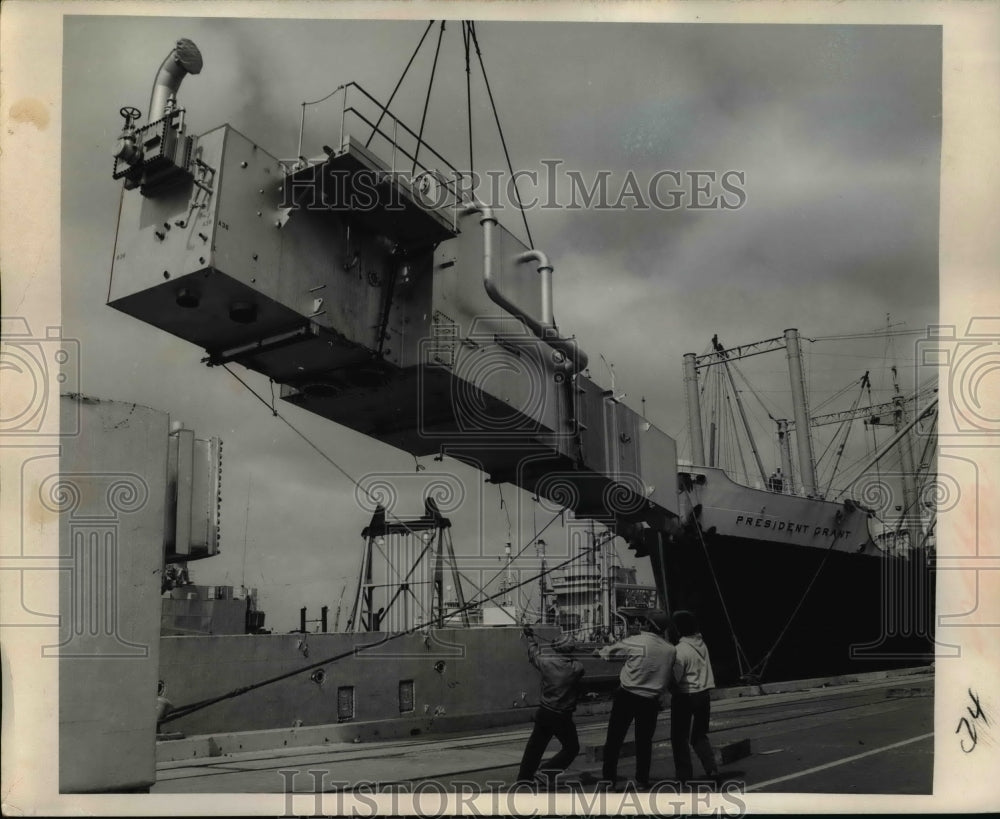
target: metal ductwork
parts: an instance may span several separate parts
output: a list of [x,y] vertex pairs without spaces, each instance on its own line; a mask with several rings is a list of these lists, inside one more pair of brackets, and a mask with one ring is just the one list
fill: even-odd
[[148,113],[148,122],[156,121],[166,115],[176,104],[176,95],[186,74],[199,74],[203,66],[203,59],[200,51],[194,42],[186,38],[181,38],[160,66],[153,86]]

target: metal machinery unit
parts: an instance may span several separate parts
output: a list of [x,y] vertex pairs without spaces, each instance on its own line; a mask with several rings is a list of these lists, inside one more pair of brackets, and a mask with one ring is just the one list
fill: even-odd
[[[155,782],[155,738],[161,619],[159,600],[166,561],[181,563],[217,552],[218,484],[221,446],[218,439],[198,440],[192,430],[171,429],[168,414],[141,406],[71,394],[59,399],[63,426],[80,430],[62,443],[58,472],[40,473],[39,495],[42,506],[58,514],[63,564],[60,568],[60,644],[43,650],[59,657],[59,788],[63,793],[144,790]],[[43,458],[32,468],[54,470]]]
[[[108,304],[205,349],[209,365],[239,363],[280,383],[282,399],[415,455],[446,454],[484,470],[494,482],[508,481],[632,535],[670,531],[678,511],[675,442],[582,374],[588,360],[572,339],[560,336],[552,316],[552,265],[543,252],[528,248],[500,224],[490,208],[464,197],[444,160],[434,168],[419,163],[396,136],[410,130],[355,83],[345,87],[345,111],[359,127],[342,126],[339,146],[318,159],[283,162],[226,124],[194,138],[184,134],[184,113],[174,99],[184,73],[200,71],[201,59],[194,44],[181,39],[157,77],[148,124],[137,132],[135,111],[123,109],[127,122],[116,154],[115,177],[125,179]],[[376,122],[348,102],[348,89],[379,113]],[[367,147],[375,137],[385,146],[388,163]],[[166,134],[183,149],[165,151]]]

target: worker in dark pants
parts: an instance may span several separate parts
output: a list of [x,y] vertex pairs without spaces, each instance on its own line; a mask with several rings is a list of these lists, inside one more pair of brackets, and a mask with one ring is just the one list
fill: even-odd
[[708,779],[718,782],[718,772],[713,749],[708,737],[710,714],[710,690],[715,687],[709,652],[699,631],[695,617],[691,612],[682,610],[674,613],[672,620],[673,630],[679,638],[673,668],[673,691],[671,701],[671,745],[677,779],[683,785],[694,777],[689,745],[694,748]]
[[542,771],[546,776],[547,784],[554,786],[556,776],[567,768],[578,755],[580,747],[573,715],[579,696],[579,684],[584,672],[583,664],[569,656],[577,646],[571,636],[563,635],[550,644],[551,651],[542,651],[531,628],[525,628],[524,633],[528,640],[528,659],[541,673],[541,689],[540,704],[534,716],[534,726],[523,754],[518,775],[518,784],[532,783],[542,757],[551,739],[556,737],[561,745],[560,750],[542,765]]
[[674,662],[676,649],[662,637],[669,621],[663,612],[651,612],[640,626],[641,632],[628,636],[613,645],[597,650],[597,655],[606,660],[616,657],[625,657],[625,662],[620,674],[620,686],[614,695],[603,753],[602,779],[611,788],[617,787],[618,764],[621,748],[631,723],[635,724],[636,785],[642,790],[650,787],[650,771],[652,748],[658,713],[662,708]]

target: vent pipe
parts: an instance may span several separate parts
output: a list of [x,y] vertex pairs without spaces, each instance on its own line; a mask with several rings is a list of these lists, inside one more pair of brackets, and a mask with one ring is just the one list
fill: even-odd
[[203,59],[200,51],[193,41],[183,38],[178,40],[174,48],[167,56],[161,65],[154,82],[150,103],[147,122],[153,122],[160,119],[176,107],[176,95],[183,79],[188,74],[199,74],[203,66]]
[[538,269],[542,279],[542,301],[543,321],[539,321],[515,304],[500,291],[493,267],[494,241],[494,229],[498,223],[491,207],[477,203],[463,208],[462,215],[480,214],[480,223],[484,230],[483,280],[485,289],[490,299],[507,312],[518,319],[534,335],[568,360],[570,374],[575,374],[588,366],[588,358],[573,339],[560,337],[552,321],[552,304],[551,285],[552,267],[544,253],[536,250],[528,250],[517,258],[518,263],[536,261],[539,265]]

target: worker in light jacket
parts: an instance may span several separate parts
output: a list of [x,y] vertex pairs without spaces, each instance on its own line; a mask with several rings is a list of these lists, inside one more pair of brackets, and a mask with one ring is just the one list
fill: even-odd
[[719,778],[713,749],[708,737],[710,714],[710,690],[715,686],[709,651],[699,631],[695,617],[690,611],[681,610],[674,613],[672,620],[673,630],[679,638],[673,668],[673,691],[671,701],[671,744],[677,779],[682,783],[692,779],[693,771],[689,745],[695,749],[707,777],[713,781]]
[[616,657],[625,657],[625,662],[619,676],[620,686],[614,695],[603,753],[602,779],[611,786],[617,786],[617,769],[620,752],[630,724],[635,722],[636,784],[640,789],[649,788],[653,737],[659,712],[664,704],[675,658],[676,650],[663,636],[669,621],[663,612],[650,612],[640,625],[639,634],[631,634],[617,643],[597,650],[596,654],[606,660]]
[[528,640],[528,659],[541,673],[541,689],[540,704],[534,716],[534,726],[523,754],[518,775],[518,783],[532,783],[542,757],[552,737],[556,737],[561,744],[561,749],[541,766],[551,785],[555,776],[566,769],[578,755],[580,747],[573,715],[579,697],[580,681],[585,672],[582,664],[570,656],[577,646],[570,635],[562,635],[550,644],[551,651],[542,651],[531,627],[525,627],[524,633]]

